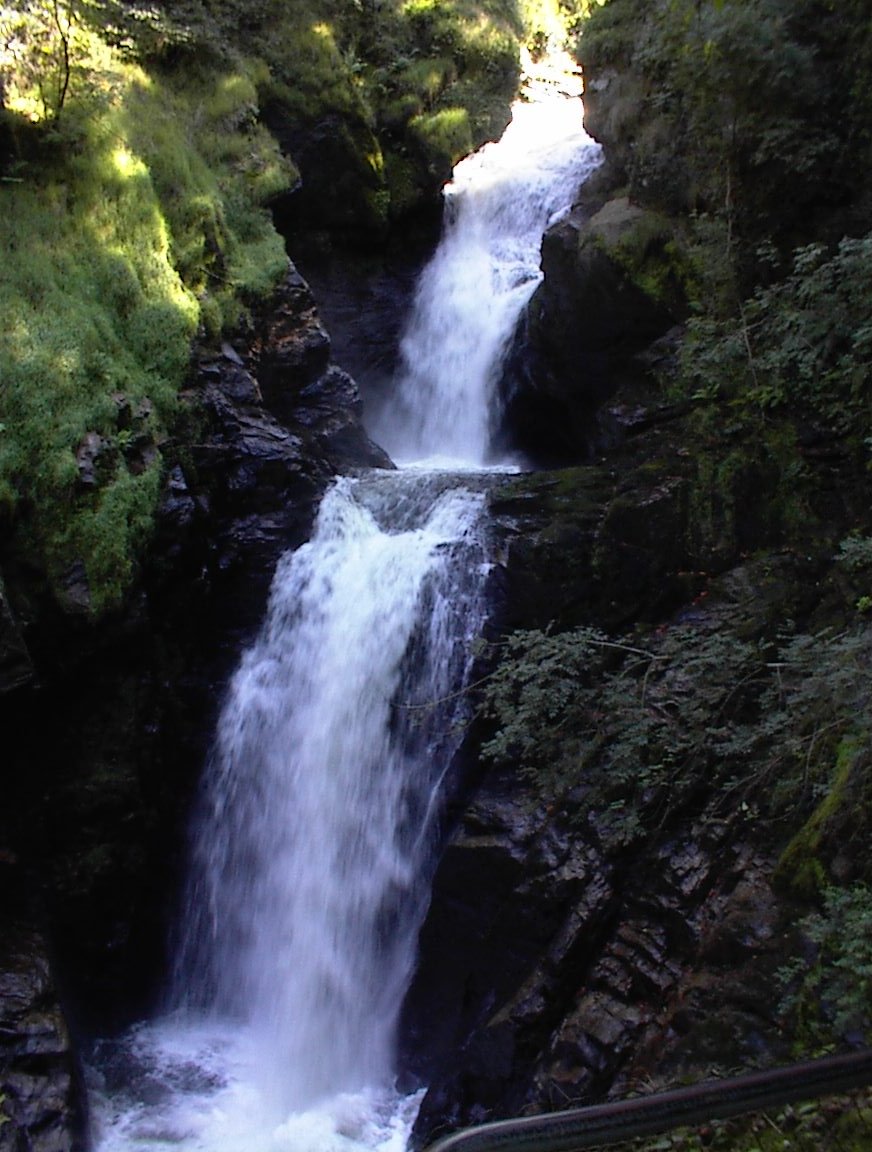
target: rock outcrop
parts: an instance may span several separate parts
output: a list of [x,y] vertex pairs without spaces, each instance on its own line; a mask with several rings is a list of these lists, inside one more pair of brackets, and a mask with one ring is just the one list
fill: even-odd
[[419,1071],[430,1085],[415,1128],[420,1144],[442,1131],[484,1120],[569,1107],[628,1092],[653,1079],[663,1083],[706,1067],[785,1058],[773,1017],[770,978],[784,948],[777,901],[771,886],[772,860],[742,837],[741,821],[714,821],[705,816],[670,830],[639,857],[622,857],[602,848],[595,811],[585,812],[581,796],[577,826],[567,826],[565,814],[549,810],[521,780],[490,776],[464,815],[437,871],[430,914],[423,935],[419,990],[430,987],[425,1006],[408,1008],[425,1058]]
[[[742,803],[726,803],[720,787],[698,784],[640,792],[632,803],[616,784],[609,804],[584,776],[567,792],[540,788],[533,776],[503,762],[481,773],[450,834],[436,871],[431,906],[421,935],[419,968],[406,1006],[403,1037],[412,1082],[428,1085],[414,1135],[419,1147],[446,1130],[493,1119],[574,1106],[707,1075],[710,1069],[773,1064],[790,1059],[777,1004],[782,991],[775,974],[795,948],[789,899],[777,888],[777,862],[785,842],[758,818],[752,782]],[[657,433],[668,442],[677,430],[670,421],[627,445],[611,464],[509,480],[492,497],[498,532],[503,535],[502,612],[495,626],[547,629],[552,623],[636,629],[641,644],[657,662],[659,641],[677,627],[701,635],[771,636],[782,618],[814,614],[824,598],[818,562],[789,555],[748,563],[735,548],[720,577],[702,569],[688,531],[691,478]],[[638,803],[641,833],[620,814]],[[640,743],[637,771],[644,774],[646,752]]]
[[[810,522],[806,548],[779,547],[775,508],[754,508],[755,460],[735,480],[738,515],[716,508],[712,536],[700,532],[701,511],[712,497],[701,447],[693,451],[693,410],[665,404],[655,386],[637,389],[632,406],[615,396],[599,412],[617,428],[609,448],[588,465],[506,479],[489,496],[503,564],[494,580],[500,599],[493,630],[595,627],[636,648],[653,677],[629,712],[630,768],[626,781],[603,788],[591,778],[542,786],[512,755],[480,765],[468,801],[455,816],[435,875],[431,905],[421,936],[419,966],[405,1010],[403,1040],[411,1083],[428,1085],[414,1134],[417,1147],[454,1128],[494,1119],[560,1109],[704,1078],[716,1068],[767,1067],[791,1059],[778,970],[803,951],[795,924],[810,908],[784,880],[784,853],[792,820],[802,822],[802,783],[789,816],[762,817],[774,783],[764,762],[747,761],[739,784],[714,756],[713,769],[685,779],[679,758],[668,768],[665,794],[640,782],[657,758],[643,731],[650,718],[667,725],[685,709],[684,688],[709,674],[700,666],[681,673],[661,700],[652,682],[672,635],[730,645],[752,644],[758,652],[776,652],[784,621],[801,621],[811,638],[826,626],[850,627],[852,592],[841,593],[830,568],[833,543],[818,544]],[[717,706],[699,707],[700,723],[740,733],[765,704],[754,675],[727,688],[723,707],[738,709],[728,724]],[[846,480],[828,509],[830,533],[844,532],[856,520],[853,486]],[[562,753],[596,770],[597,756],[581,761],[586,711],[608,706],[596,698],[582,708]],[[765,710],[754,748],[766,747]]]
[[542,250],[543,281],[530,304],[521,348],[516,354],[515,385],[507,416],[519,445],[540,460],[577,461],[614,440],[606,406],[616,396],[630,398],[645,383],[651,346],[679,323],[688,311],[682,280],[684,269],[677,255],[673,225],[663,216],[634,204],[623,195],[601,201],[602,179],[594,178],[594,188],[586,193],[582,203],[545,233]]
[[84,1112],[81,1101],[78,1068],[50,964],[48,942],[26,913],[21,899],[26,882],[10,853],[0,853],[0,893],[3,897],[3,911],[0,917],[0,1148],[5,1152],[80,1152],[84,1145]]
[[195,556],[206,572],[225,585],[235,572],[259,600],[249,620],[259,621],[265,588],[279,554],[306,539],[321,494],[336,472],[367,466],[392,467],[390,460],[366,435],[360,421],[361,405],[356,382],[330,360],[330,339],[320,319],[307,283],[292,269],[277,296],[255,320],[253,334],[200,355],[187,399],[197,434],[181,446],[181,454],[171,470],[163,504],[161,529],[168,548],[177,553],[186,551],[177,533],[180,528],[188,543],[189,565]]

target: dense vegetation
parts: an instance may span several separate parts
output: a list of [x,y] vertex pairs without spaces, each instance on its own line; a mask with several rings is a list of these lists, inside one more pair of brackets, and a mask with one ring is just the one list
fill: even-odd
[[316,224],[372,240],[393,220],[435,193],[456,159],[501,128],[517,86],[520,44],[537,39],[556,14],[533,2],[523,13],[506,0],[411,0],[353,4],[319,0],[220,2],[181,0],[156,7],[106,0],[25,0],[0,8],[0,305],[0,526],[3,564],[28,571],[32,591],[42,582],[65,609],[95,615],[122,603],[152,529],[166,444],[179,418],[178,398],[195,336],[211,341],[246,324],[252,304],[276,287],[286,267],[284,244],[274,227],[268,206],[301,183]]
[[[872,916],[872,734],[870,730],[870,449],[872,445],[872,207],[866,175],[872,158],[872,27],[867,4],[813,0],[606,0],[583,26],[578,47],[588,79],[588,126],[604,141],[613,166],[612,195],[626,195],[658,215],[658,247],[639,243],[639,264],[626,273],[683,322],[651,380],[654,402],[685,413],[680,434],[672,427],[659,449],[665,459],[678,439],[677,467],[690,494],[671,547],[699,571],[702,598],[676,617],[654,615],[615,635],[559,616],[548,631],[516,632],[505,641],[493,677],[485,684],[482,710],[492,727],[485,754],[530,776],[548,803],[558,805],[613,853],[640,852],[673,821],[742,813],[751,834],[772,853],[772,882],[804,920],[804,953],[781,973],[781,1023],[799,1055],[872,1036],[869,927]],[[715,1147],[783,1147],[754,1125],[717,1135]],[[750,581],[759,600],[751,612],[734,600],[741,581]],[[868,1140],[868,1118],[844,1139]],[[788,570],[799,556],[814,583]],[[697,1147],[699,1142],[663,1141],[655,1147]],[[652,476],[671,466],[652,461]],[[684,299],[675,309],[676,282]]]

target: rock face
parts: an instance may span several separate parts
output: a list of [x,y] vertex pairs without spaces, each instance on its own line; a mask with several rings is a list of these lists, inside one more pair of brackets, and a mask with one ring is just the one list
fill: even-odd
[[17,888],[23,881],[10,859],[0,859],[0,889],[4,897],[4,911],[0,925],[0,1148],[5,1152],[79,1152],[84,1146],[84,1118],[80,1103],[77,1071],[68,1032],[50,969],[46,939],[32,925],[14,914],[18,901],[10,888]]
[[[753,805],[725,805],[718,789],[698,788],[668,802],[641,795],[644,835],[618,833],[593,786],[579,780],[569,794],[544,795],[531,777],[501,764],[484,771],[451,831],[434,878],[431,907],[421,935],[419,968],[404,1012],[403,1041],[411,1081],[429,1086],[414,1130],[417,1147],[457,1126],[583,1104],[706,1075],[711,1068],[783,1062],[789,1058],[776,1009],[779,993],[773,974],[791,950],[784,898],[773,886],[780,846],[756,825]],[[659,425],[654,421],[607,464],[508,480],[491,497],[496,529],[503,541],[502,608],[495,626],[546,628],[552,623],[655,629],[641,644],[649,647],[679,621],[712,635],[729,626],[748,636],[765,635],[773,619],[809,613],[815,601],[814,579],[786,567],[772,589],[769,576],[779,564],[744,565],[737,549],[719,580],[700,570],[700,558],[688,536],[691,475],[682,472],[681,440],[672,418]]]
[[686,309],[678,271],[665,256],[673,238],[669,223],[657,214],[637,206],[624,197],[610,199],[598,207],[595,193],[545,234],[542,251],[543,281],[530,304],[518,382],[507,415],[521,446],[541,458],[577,460],[609,439],[597,413],[616,392],[629,392],[643,381],[646,367],[641,355],[681,319]]
[[263,315],[256,319],[253,337],[200,357],[189,398],[192,417],[204,433],[184,448],[191,462],[189,477],[182,459],[172,469],[164,503],[168,546],[174,550],[173,535],[180,526],[189,544],[196,538],[198,559],[222,582],[239,570],[246,583],[255,582],[262,607],[263,584],[282,551],[305,540],[321,494],[335,472],[360,467],[393,467],[388,457],[365,435],[360,420],[361,405],[355,381],[330,361],[330,339],[319,318],[309,287],[294,269]]
[[[419,1148],[446,1131],[483,1121],[559,1109],[705,1078],[718,1068],[769,1066],[791,1060],[777,971],[802,950],[794,925],[809,908],[782,880],[790,820],[759,818],[773,781],[751,761],[741,801],[730,778],[716,782],[704,773],[685,789],[678,761],[671,763],[665,797],[641,784],[635,794],[641,832],[623,822],[627,792],[611,793],[611,805],[588,777],[542,787],[510,752],[493,766],[481,762],[467,802],[455,813],[434,878],[431,906],[421,935],[419,966],[405,1010],[402,1039],[411,1082],[428,1086],[413,1136]],[[595,627],[659,660],[674,629],[695,642],[704,636],[775,652],[785,621],[803,621],[811,642],[825,622],[850,627],[850,598],[837,593],[838,576],[827,575],[835,544],[815,545],[813,524],[805,547],[779,547],[774,508],[758,509],[752,493],[768,489],[753,457],[733,479],[740,515],[715,505],[691,410],[665,404],[655,385],[611,397],[598,412],[615,430],[595,463],[508,479],[491,491],[490,505],[502,563],[492,585],[500,592],[493,631]],[[699,666],[681,674],[660,702],[651,694],[653,679],[629,714],[640,743],[629,752],[631,793],[650,765],[644,724],[683,714],[682,677],[705,679]],[[824,472],[820,488],[839,498],[827,506],[829,531],[837,536],[857,520],[855,479],[834,485]],[[753,679],[729,689],[728,707],[754,682],[735,718],[736,732],[760,708],[762,690]],[[580,709],[579,729],[600,724],[595,702]],[[710,537],[700,532],[701,510],[715,513]],[[715,707],[704,719],[707,731],[724,721]],[[570,738],[563,752],[582,761]],[[608,748],[583,761],[589,771]]]
[[775,966],[783,948],[776,901],[770,884],[771,860],[748,843],[734,825],[701,819],[647,848],[641,858],[626,858],[603,849],[593,812],[585,813],[581,797],[579,826],[567,827],[565,816],[549,812],[520,780],[489,777],[453,835],[437,872],[432,907],[421,941],[422,961],[416,996],[409,1003],[409,1025],[424,1053],[416,1070],[430,1086],[416,1125],[416,1142],[422,1145],[441,1131],[481,1121],[593,1102],[611,1092],[621,1096],[656,1075],[663,1083],[703,1067],[785,1057],[779,1048],[766,972]]

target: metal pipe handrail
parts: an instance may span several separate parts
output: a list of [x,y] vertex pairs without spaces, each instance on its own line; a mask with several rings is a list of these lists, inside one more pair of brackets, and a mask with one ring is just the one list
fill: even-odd
[[493,1122],[457,1131],[430,1144],[425,1152],[570,1152],[602,1146],[760,1110],[776,1108],[794,1102],[866,1087],[872,1084],[872,1049],[808,1061],[775,1069],[715,1080],[651,1095],[547,1114]]

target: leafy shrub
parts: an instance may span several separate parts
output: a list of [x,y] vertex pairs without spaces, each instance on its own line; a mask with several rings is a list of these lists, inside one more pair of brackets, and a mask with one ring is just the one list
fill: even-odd
[[775,648],[771,642],[744,640],[714,626],[671,626],[642,649],[633,638],[612,638],[587,627],[553,635],[539,631],[514,633],[505,640],[497,666],[483,688],[481,712],[495,727],[481,751],[491,760],[511,766],[535,781],[543,798],[577,809],[580,798],[616,843],[628,842],[657,827],[664,816],[706,795],[711,812],[721,803],[731,811],[742,805],[779,829],[782,841],[799,828],[806,857],[819,860],[832,840],[855,840],[858,859],[872,865],[862,844],[872,778],[870,691],[872,629],[865,627],[837,636],[797,634]]
[[[851,128],[843,120],[849,85],[863,73],[849,39],[864,36],[864,24],[856,11],[846,23],[839,12],[805,0],[663,0],[648,4],[635,0],[609,0],[584,23],[578,52],[591,73],[615,66],[634,75],[642,102],[628,139],[620,141],[632,192],[643,201],[675,210],[699,210],[728,218],[740,234],[750,240],[775,232],[802,236],[803,210],[826,194],[833,166],[839,164],[851,143]],[[825,44],[830,50],[838,41],[849,64],[844,73],[822,76],[817,63]]]
[[803,1039],[815,1047],[825,1049],[846,1036],[869,1043],[872,1036],[872,889],[860,883],[846,888],[829,887],[824,890],[821,909],[802,921],[798,928],[814,950],[810,960],[798,959],[782,968],[781,977],[787,988],[781,1010],[799,1017]]
[[744,402],[766,411],[789,409],[794,418],[811,421],[839,434],[850,432],[859,439],[869,435],[869,383],[872,378],[872,235],[857,239],[844,239],[832,254],[818,244],[796,251],[792,274],[759,291],[728,319],[699,318],[691,322],[682,360],[682,380],[689,395]]

